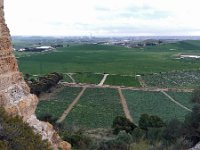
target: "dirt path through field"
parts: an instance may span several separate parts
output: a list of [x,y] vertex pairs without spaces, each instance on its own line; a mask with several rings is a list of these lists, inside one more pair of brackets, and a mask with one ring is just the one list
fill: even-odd
[[103,86],[104,82],[106,81],[107,77],[109,74],[104,74],[104,76],[100,83],[99,82],[98,86]]
[[86,87],[83,87],[83,88],[79,94],[78,95],[73,101],[67,108],[62,115],[57,121],[57,123],[61,123],[66,117],[70,112],[72,109],[76,104],[80,98],[83,94],[86,89]]
[[72,80],[72,83],[76,83],[75,79],[71,76],[73,75],[69,73],[65,74]]
[[194,89],[186,89],[170,88],[164,88],[148,87],[140,87],[142,88],[134,87],[127,87],[121,86],[105,85],[100,86],[93,84],[77,83],[76,84],[72,83],[64,82],[60,82],[58,83],[64,86],[71,87],[81,87],[96,88],[107,88],[118,89],[119,87],[124,90],[129,90],[144,91],[153,91],[151,92],[155,91],[154,92],[166,91],[181,92],[193,92]]
[[162,93],[167,97],[173,102],[182,108],[188,111],[192,112],[192,110],[186,107],[178,102],[169,95],[164,91],[161,91],[161,93]]
[[133,122],[133,120],[130,114],[126,100],[122,92],[121,88],[118,88],[118,90],[120,98],[121,103],[125,114],[126,118]]

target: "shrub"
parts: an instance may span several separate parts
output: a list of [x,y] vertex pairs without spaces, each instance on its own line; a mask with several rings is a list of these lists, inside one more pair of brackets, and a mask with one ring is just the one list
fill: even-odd
[[4,150],[36,150],[34,149],[43,150],[50,150],[50,146],[47,141],[42,141],[41,136],[38,135],[34,133],[32,129],[27,125],[29,124],[24,123],[21,118],[17,117],[12,117],[7,114],[2,107],[1,109],[0,107],[0,149]]
[[181,138],[182,132],[182,123],[178,120],[174,119],[172,120],[167,124],[165,129],[164,130],[162,134],[163,138],[170,143],[176,143],[177,141],[177,139]]
[[119,140],[110,140],[102,142],[101,142],[99,147],[98,150],[129,150],[129,145],[125,142],[122,140],[123,141]]
[[128,119],[124,117],[120,116],[118,116],[114,119],[112,127],[113,128],[113,132],[114,134],[118,134],[120,131],[124,130],[128,133],[134,132],[133,131],[137,126]]
[[165,126],[165,124],[163,120],[157,116],[150,116],[147,114],[142,114],[139,120],[139,127],[142,129],[147,131],[149,127],[150,128],[160,128]]
[[79,131],[72,132],[66,131],[68,132],[61,131],[63,132],[62,134],[62,138],[66,141],[67,141],[71,144],[73,148],[84,150],[88,150],[87,149],[91,142],[92,141],[90,137],[86,136],[82,130],[77,130]]
[[183,136],[185,137],[185,141],[184,142],[186,146],[187,147],[191,147],[198,143],[200,140],[200,105],[196,105],[193,109],[192,113],[188,114],[185,119],[183,126]]
[[192,100],[190,100],[194,103],[200,104],[200,88],[196,89],[193,91]]
[[55,73],[51,73],[41,77],[39,77],[39,79],[34,81],[29,84],[31,93],[38,95],[39,95],[43,92],[47,92],[50,88],[56,85],[59,81],[63,79],[63,75],[62,75],[58,73],[54,72]]
[[40,115],[38,118],[39,120],[51,123],[52,125],[56,125],[57,118],[53,118],[51,114],[43,114],[45,115]]
[[133,132],[132,133],[132,137],[134,142],[140,142],[140,140],[145,138],[146,134],[147,133],[143,130],[139,128],[135,128]]

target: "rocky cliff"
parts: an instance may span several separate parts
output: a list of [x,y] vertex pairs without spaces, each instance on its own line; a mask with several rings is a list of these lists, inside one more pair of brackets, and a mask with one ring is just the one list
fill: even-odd
[[29,124],[33,129],[33,130],[41,135],[43,139],[47,139],[52,145],[53,148],[56,149],[60,147],[64,150],[70,150],[71,148],[70,144],[66,142],[61,140],[60,138],[54,130],[51,124],[44,122],[38,120],[35,115],[35,110],[37,106],[38,100],[38,98],[34,95],[30,94],[30,90],[23,78],[21,73],[19,72],[17,62],[15,57],[12,52],[12,48],[11,39],[8,27],[5,23],[4,14],[4,8],[3,10],[4,5],[4,1],[0,0],[0,106],[5,108],[5,109],[9,114],[22,116],[23,120]]

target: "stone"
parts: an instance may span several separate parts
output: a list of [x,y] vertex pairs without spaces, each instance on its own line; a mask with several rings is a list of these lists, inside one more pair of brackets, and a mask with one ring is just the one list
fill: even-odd
[[36,118],[35,113],[36,108],[38,103],[38,99],[35,95],[31,94],[30,95],[30,90],[23,78],[23,75],[19,72],[18,67],[17,61],[12,52],[13,47],[12,49],[11,39],[8,27],[5,23],[4,14],[4,1],[0,0],[0,106],[5,108],[6,111],[11,115],[15,116],[17,115],[22,117],[23,121],[27,123],[33,128],[34,132],[39,133],[42,137],[43,140],[48,140],[50,144],[51,144],[53,149],[58,150],[56,149],[60,148],[64,150],[70,150],[71,146],[68,142],[62,141],[58,134],[54,130],[52,125],[47,122],[40,121]]

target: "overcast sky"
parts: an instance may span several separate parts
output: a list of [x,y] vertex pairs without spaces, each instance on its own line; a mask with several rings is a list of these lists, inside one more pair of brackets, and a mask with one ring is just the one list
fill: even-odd
[[200,35],[200,0],[5,0],[5,9],[6,21],[11,31],[11,35],[48,35],[69,36],[80,35],[91,36],[89,35],[98,36],[124,36],[153,35],[151,36],[160,35]]

